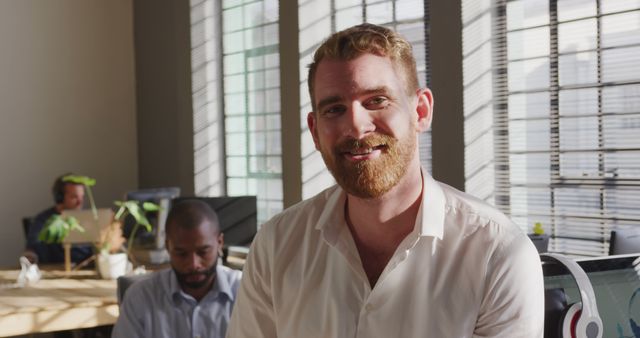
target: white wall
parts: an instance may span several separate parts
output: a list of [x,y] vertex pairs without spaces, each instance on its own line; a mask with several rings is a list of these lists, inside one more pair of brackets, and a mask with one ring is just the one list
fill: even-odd
[[58,175],[69,171],[94,177],[98,181],[94,191],[99,206],[110,206],[113,199],[120,198],[124,192],[137,187],[137,152],[132,0],[1,0],[0,8],[0,267],[15,265],[25,243],[20,218],[36,213],[52,204],[50,189],[53,179]]

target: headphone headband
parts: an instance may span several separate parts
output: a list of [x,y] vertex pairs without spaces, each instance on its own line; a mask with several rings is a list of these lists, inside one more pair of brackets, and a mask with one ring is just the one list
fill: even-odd
[[[549,253],[540,254],[541,261],[545,262],[558,263],[567,268],[577,284],[581,300],[581,304],[582,312],[576,326],[578,332],[585,332],[590,337],[602,337],[602,332],[603,326],[598,312],[594,290],[584,270],[573,260],[561,254]],[[590,333],[595,333],[595,335],[590,335]],[[593,332],[594,328],[598,330]]]

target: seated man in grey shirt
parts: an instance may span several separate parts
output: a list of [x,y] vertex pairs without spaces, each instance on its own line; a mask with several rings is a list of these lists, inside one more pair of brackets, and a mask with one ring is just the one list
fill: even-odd
[[220,231],[218,218],[214,211],[204,202],[196,200],[185,200],[174,205],[168,215],[166,225],[166,246],[170,256],[171,269],[155,272],[152,276],[133,285],[127,291],[120,309],[120,315],[111,334],[113,338],[161,337],[224,337],[226,332],[242,272],[217,265],[218,254],[223,244],[223,235]]

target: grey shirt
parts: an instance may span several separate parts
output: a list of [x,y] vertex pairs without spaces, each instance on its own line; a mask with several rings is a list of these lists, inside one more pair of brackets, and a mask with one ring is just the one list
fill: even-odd
[[120,314],[112,333],[112,338],[136,338],[191,337],[206,338],[224,337],[226,332],[242,272],[218,265],[216,269],[216,277],[214,285],[207,295],[199,302],[181,290],[178,284],[175,274],[172,269],[168,269],[156,272],[149,278],[138,282],[131,286],[127,291],[120,309]]

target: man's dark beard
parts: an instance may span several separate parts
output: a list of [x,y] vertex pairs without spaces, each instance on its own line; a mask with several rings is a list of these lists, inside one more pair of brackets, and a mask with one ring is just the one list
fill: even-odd
[[[210,281],[208,277],[215,276],[216,268],[216,262],[214,262],[211,267],[207,269],[202,271],[186,273],[182,273],[178,272],[175,268],[173,269],[179,283],[181,287],[191,289],[199,289],[203,287]],[[187,280],[190,276],[194,276],[195,275],[204,275],[205,277],[203,280],[195,282],[191,282]]]

